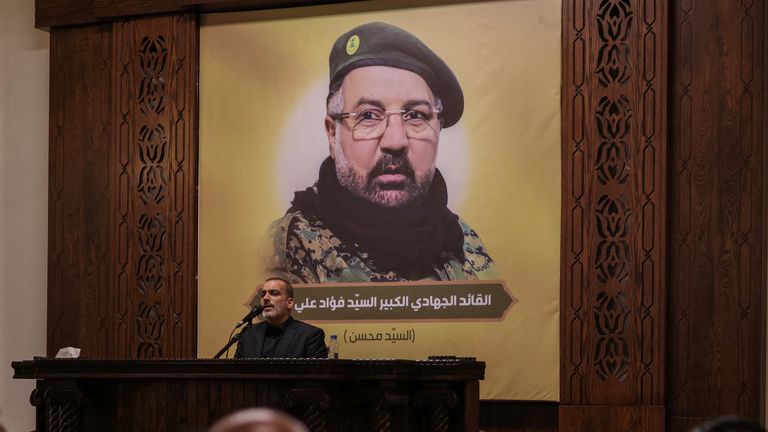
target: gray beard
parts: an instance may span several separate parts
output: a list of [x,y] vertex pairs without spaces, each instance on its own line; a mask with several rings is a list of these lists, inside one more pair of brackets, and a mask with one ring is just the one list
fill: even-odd
[[354,195],[367,200],[372,203],[385,207],[396,208],[421,200],[427,193],[430,187],[434,174],[434,167],[421,177],[417,177],[415,181],[407,180],[401,189],[382,189],[379,184],[375,183],[373,179],[369,180],[366,174],[357,172],[350,164],[337,161],[336,168],[336,173],[340,185]]
[[416,177],[414,182],[407,178],[404,187],[400,189],[381,189],[379,185],[368,179],[368,174],[358,172],[346,158],[341,145],[341,137],[339,130],[341,123],[337,120],[334,144],[336,156],[335,161],[337,178],[341,186],[354,195],[367,200],[372,203],[385,207],[396,208],[418,201],[425,197],[431,185],[435,170],[434,164],[422,177]]

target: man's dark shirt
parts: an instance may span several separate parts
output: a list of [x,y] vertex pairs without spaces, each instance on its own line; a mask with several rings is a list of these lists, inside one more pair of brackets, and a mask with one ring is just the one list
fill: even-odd
[[289,320],[277,327],[269,325],[268,326],[265,331],[265,337],[261,355],[261,358],[274,358],[275,347],[282,339],[285,332],[284,328],[293,318],[289,316]]
[[271,327],[265,320],[245,330],[238,342],[235,358],[327,358],[327,349],[324,339],[324,333],[321,329],[290,317],[281,327]]

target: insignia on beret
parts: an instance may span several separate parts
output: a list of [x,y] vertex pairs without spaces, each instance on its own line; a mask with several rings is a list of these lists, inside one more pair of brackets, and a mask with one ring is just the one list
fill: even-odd
[[348,40],[346,46],[346,52],[349,56],[354,55],[357,51],[359,47],[360,41],[360,39],[358,35],[352,35]]
[[458,80],[448,65],[433,51],[414,35],[401,28],[383,22],[371,22],[356,27],[339,36],[331,49],[329,56],[330,88],[338,84],[353,69],[370,66],[386,66],[410,71],[422,77],[436,96],[440,98],[443,104],[442,119],[444,128],[452,126],[461,118],[464,107],[463,93]]

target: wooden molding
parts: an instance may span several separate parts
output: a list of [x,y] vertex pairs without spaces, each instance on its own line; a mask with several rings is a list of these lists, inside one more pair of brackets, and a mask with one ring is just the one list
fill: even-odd
[[114,20],[135,17],[165,14],[181,14],[189,12],[219,12],[245,10],[284,8],[342,3],[365,0],[243,0],[35,0],[36,7],[35,20],[35,27],[42,29],[49,29],[62,26],[92,24],[100,22],[110,22]]

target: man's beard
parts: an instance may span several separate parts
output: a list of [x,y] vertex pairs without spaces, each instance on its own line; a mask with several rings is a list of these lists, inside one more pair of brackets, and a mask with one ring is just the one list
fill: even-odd
[[[337,178],[342,187],[354,195],[365,199],[372,203],[385,207],[395,208],[416,202],[426,195],[431,185],[435,170],[434,164],[425,174],[417,178],[410,162],[404,152],[394,153],[384,153],[368,173],[358,171],[345,157],[340,144],[340,138],[337,134],[336,141],[336,156],[335,161]],[[395,184],[382,184],[376,181],[378,175],[385,174],[400,174],[404,176],[404,182]]]

